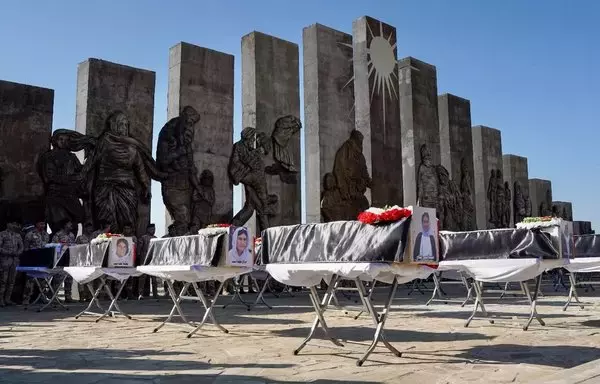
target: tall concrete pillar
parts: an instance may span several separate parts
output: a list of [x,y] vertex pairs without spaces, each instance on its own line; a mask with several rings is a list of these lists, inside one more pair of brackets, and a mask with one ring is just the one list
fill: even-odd
[[511,193],[510,216],[510,226],[512,227],[516,224],[515,219],[519,220],[526,215],[527,205],[527,201],[530,195],[529,191],[528,172],[528,163],[527,158],[511,154],[503,155],[503,172],[504,180],[508,182]]
[[483,126],[473,126],[472,131],[474,172],[475,195],[477,222],[477,229],[488,229],[496,226],[491,222],[492,216],[491,209],[494,208],[492,202],[493,198],[491,192],[496,184],[493,183],[498,171],[502,171],[503,167],[502,156],[501,132],[496,129]]
[[550,180],[538,179],[529,179],[529,188],[532,211],[532,216],[536,217],[539,216],[543,216],[551,214],[552,206],[552,188]]

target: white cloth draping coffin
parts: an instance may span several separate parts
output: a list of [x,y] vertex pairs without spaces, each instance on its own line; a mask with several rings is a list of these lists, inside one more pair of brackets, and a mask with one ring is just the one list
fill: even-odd
[[320,263],[292,264],[266,264],[266,271],[276,280],[283,284],[294,286],[315,286],[320,284],[321,280],[329,281],[334,274],[349,279],[354,279],[359,278],[364,281],[378,280],[387,283],[392,283],[394,278],[397,278],[400,284],[406,283],[416,279],[427,279],[435,269],[422,265],[416,265],[393,263],[367,263],[363,262],[351,263],[346,263],[342,262],[336,263]]
[[439,266],[439,270],[452,270],[461,271],[466,273],[478,281],[498,283],[514,282],[518,282],[530,280],[536,277],[545,271],[569,265],[569,259],[548,260],[544,260],[536,258],[527,258],[525,259],[492,259],[470,260],[462,260],[442,261]]
[[587,257],[585,258],[579,258],[571,259],[568,265],[565,265],[565,267],[568,271],[576,273],[589,273],[600,272],[600,257]]
[[158,265],[137,266],[139,272],[167,280],[171,280],[187,282],[197,282],[211,280],[223,281],[252,271],[252,268],[234,267],[211,267],[199,265],[166,265],[162,266]]
[[142,273],[136,270],[136,268],[111,268],[89,267],[65,267],[64,271],[71,275],[76,282],[80,284],[86,284],[104,275],[106,275],[122,282],[123,281],[130,277],[136,276],[140,276]]

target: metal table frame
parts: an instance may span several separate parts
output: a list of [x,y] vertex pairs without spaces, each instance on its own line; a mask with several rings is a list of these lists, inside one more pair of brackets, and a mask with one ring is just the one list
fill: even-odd
[[268,309],[272,309],[272,306],[268,304],[265,300],[263,296],[269,285],[270,280],[272,279],[269,274],[263,285],[261,289],[259,285],[257,279],[252,276],[252,272],[240,276],[241,279],[245,276],[248,276],[249,282],[248,286],[249,288],[252,284],[258,293],[258,295],[254,301],[250,303],[244,300],[240,293],[240,289],[244,287],[243,283],[236,282],[233,278],[234,292],[230,302],[222,306],[223,310],[229,306],[234,305],[235,301],[239,301],[241,305],[245,306],[248,311],[258,305],[262,305],[267,307]]
[[[185,282],[183,288],[178,294],[174,287],[174,280],[166,280],[168,291],[173,302],[173,306],[167,318],[158,326],[152,332],[157,333],[163,326],[169,323],[172,324],[171,320],[175,317],[180,317],[184,323],[195,328],[186,335],[189,338],[199,331],[208,320],[221,331],[228,334],[230,332],[217,321],[213,313],[213,309],[218,298],[227,280],[221,281],[217,289],[215,295],[212,299],[207,298],[198,284],[200,282]],[[200,302],[205,310],[201,323],[195,324],[187,319],[180,304],[184,301]],[[193,288],[197,296],[185,296],[190,286]]]
[[[108,316],[115,318],[118,315],[122,315],[128,319],[132,319],[132,317],[123,311],[119,306],[117,302],[123,290],[131,276],[129,276],[122,281],[117,279],[111,278],[107,275],[103,275],[98,278],[100,280],[100,284],[96,290],[94,290],[93,281],[86,284],[86,286],[92,295],[92,299],[90,300],[88,305],[85,309],[75,316],[75,320],[84,315],[99,316],[95,321],[96,323]],[[101,307],[98,297],[104,288],[111,301],[109,307],[105,310]],[[108,284],[109,281],[119,281],[120,283],[117,293],[113,295]],[[103,313],[94,312],[91,310],[94,305],[95,304]]]
[[[361,367],[380,341],[397,357],[401,357],[403,355],[386,340],[384,330],[385,325],[398,285],[397,279],[394,278],[388,297],[381,312],[378,313],[370,299],[370,295],[367,291],[359,278],[354,279],[362,302],[376,327],[373,339],[367,350],[363,355],[355,364]],[[336,346],[342,346],[344,345],[332,336],[325,320],[324,314],[330,304],[336,284],[342,278],[337,275],[333,275],[326,291],[322,299],[319,298],[316,285],[311,287],[309,294],[315,313],[315,318],[308,335],[300,345],[293,353],[296,355],[302,350],[313,337],[316,329],[320,325],[328,339]]]
[[[534,318],[544,327],[545,323],[537,311],[537,300],[541,282],[542,276],[540,273],[535,279],[535,288],[532,294],[526,281],[518,282],[520,285],[522,290],[530,303],[530,315],[527,321],[523,327],[523,331],[527,331]],[[472,314],[470,316],[467,320],[464,326],[468,327],[471,322],[476,316],[479,308],[481,308],[481,312],[484,318],[488,319],[491,324],[494,324],[494,320],[489,317],[489,313],[486,311],[483,300],[483,282],[475,280],[472,285],[475,292],[475,301]]]
[[461,281],[446,282],[446,284],[460,284],[464,285],[467,290],[467,295],[464,301],[449,299],[445,298],[446,294],[442,288],[442,279],[443,271],[436,271],[432,274],[432,278],[434,283],[434,287],[431,298],[427,302],[425,305],[428,306],[433,302],[443,302],[444,304],[451,303],[461,303],[461,307],[464,307],[468,302],[472,300],[472,296],[473,286],[469,283],[467,278],[464,273],[459,271]]
[[[33,279],[39,290],[39,293],[34,301],[24,307],[24,310],[28,310],[32,306],[36,304],[40,301],[45,301],[44,305],[37,309],[37,312],[41,312],[53,304],[56,304],[66,311],[70,309],[62,303],[58,296],[62,286],[67,276],[63,271],[53,271],[53,273],[45,273],[44,276],[28,275],[28,277]],[[52,283],[54,279],[60,279],[56,289],[54,289]],[[47,291],[43,287],[42,281],[46,286]],[[49,298],[46,292],[48,291],[51,295]],[[41,275],[44,272],[36,272]]]

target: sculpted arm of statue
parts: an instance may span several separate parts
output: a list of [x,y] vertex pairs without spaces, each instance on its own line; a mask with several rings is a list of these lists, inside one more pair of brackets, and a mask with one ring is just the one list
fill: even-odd
[[133,165],[133,169],[142,189],[142,201],[144,204],[148,204],[151,198],[150,185],[150,179],[146,171],[144,163],[139,153],[135,157],[134,163]]

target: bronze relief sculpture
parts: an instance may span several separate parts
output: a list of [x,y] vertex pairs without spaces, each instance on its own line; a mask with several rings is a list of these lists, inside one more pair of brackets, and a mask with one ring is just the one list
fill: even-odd
[[84,219],[91,220],[89,209],[85,213],[80,197],[84,201],[87,209],[89,195],[86,189],[86,182],[83,172],[83,165],[74,153],[81,150],[92,151],[95,145],[95,139],[72,130],[59,129],[53,132],[51,139],[51,149],[40,156],[36,165],[38,173],[44,186],[44,192],[46,204],[45,217],[53,233],[58,232],[62,227],[64,222],[69,221],[76,225],[82,223]]
[[466,158],[461,158],[461,172],[460,191],[462,206],[462,213],[460,214],[462,217],[460,230],[467,231],[475,230],[474,215],[474,206],[471,188],[471,176],[467,167]]
[[[215,202],[214,175],[210,170],[205,170],[200,174],[199,185],[199,189],[195,189],[192,194],[192,212],[191,225],[197,227],[200,229],[205,227],[211,224],[212,210]],[[197,231],[189,231],[192,233],[197,233]]]
[[298,170],[295,165],[293,157],[289,152],[288,147],[290,140],[301,130],[302,126],[300,119],[292,115],[286,115],[276,120],[274,129],[271,134],[273,159],[274,161],[273,165],[267,167],[266,172],[271,175],[278,175],[283,183],[290,184],[296,184]]
[[129,136],[129,120],[123,112],[117,111],[111,114],[106,121],[105,128],[99,138],[92,154],[83,167],[83,175],[87,182],[87,190],[91,203],[91,212],[97,228],[100,222],[109,223],[112,231],[122,231],[126,224],[137,227],[137,211],[139,202],[146,205],[150,203],[150,179],[161,180],[165,177],[159,170],[147,147],[136,139]]
[[427,145],[423,144],[420,148],[421,162],[418,169],[416,182],[417,184],[417,206],[434,208],[437,206],[438,190],[438,184],[439,184],[437,171],[435,166],[432,161],[432,157],[431,152]]
[[193,213],[192,200],[193,195],[199,193],[201,187],[193,157],[194,128],[200,117],[197,111],[189,106],[182,108],[181,115],[170,120],[164,125],[159,134],[157,148],[157,164],[160,171],[166,174],[166,178],[161,182],[161,187],[164,203],[173,220],[174,228],[177,235],[183,235],[188,232]]
[[363,135],[357,130],[352,130],[348,139],[340,146],[335,155],[332,173],[327,173],[324,177],[321,204],[321,213],[325,222],[339,220],[356,220],[359,213],[369,208],[369,203],[365,195],[367,188],[371,188],[372,180],[368,172],[366,160],[363,154]]
[[513,208],[514,214],[514,221],[515,225],[523,221],[523,220],[527,215],[527,210],[525,197],[522,191],[522,188],[519,181],[515,181],[513,186],[514,192]]

